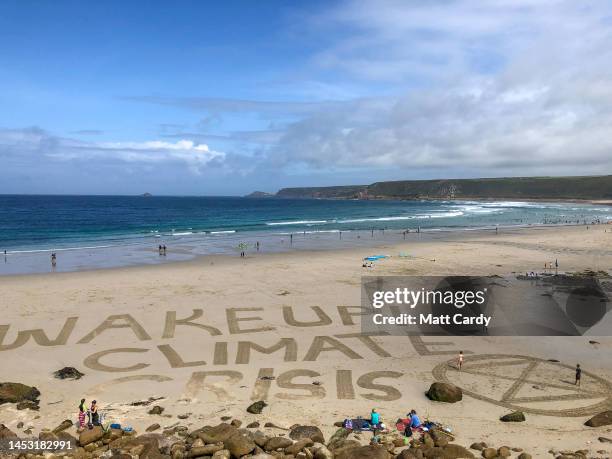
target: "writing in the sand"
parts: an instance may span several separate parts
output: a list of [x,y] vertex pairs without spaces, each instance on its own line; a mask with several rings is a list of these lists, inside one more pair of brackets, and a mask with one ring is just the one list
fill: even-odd
[[[322,353],[335,352],[344,359],[387,358],[392,356],[374,337],[387,335],[385,332],[355,332],[303,337],[299,341],[293,336],[279,337],[278,327],[260,317],[264,308],[226,308],[225,313],[225,335],[268,334],[274,337],[272,341],[268,338],[265,342],[255,340],[223,340],[224,333],[219,327],[203,321],[204,309],[193,309],[189,315],[180,318],[176,311],[166,311],[159,340],[164,341],[182,337],[181,331],[195,330],[216,341],[207,343],[211,359],[186,359],[176,346],[184,345],[184,341],[176,343],[165,342],[149,347],[116,347],[95,352],[84,359],[84,365],[93,370],[112,373],[139,371],[151,365],[146,358],[154,351],[165,360],[170,368],[176,369],[209,365],[248,365],[253,354],[267,355],[274,354],[276,361],[281,354],[284,362],[295,362],[299,360],[310,362],[316,361]],[[121,339],[142,342],[153,341],[150,331],[129,313],[110,315],[92,328],[86,329],[84,334],[76,332],[80,317],[68,317],[55,336],[41,328],[18,330],[12,342],[6,342],[12,325],[0,325],[0,351],[7,351],[19,348],[30,342],[47,347],[95,343],[100,337],[110,334],[114,340]],[[283,325],[299,328],[325,327],[333,324],[336,317],[341,326],[352,327],[358,325],[357,318],[366,314],[361,306],[336,306],[334,315],[326,313],[320,306],[311,306],[308,321],[301,310],[302,317],[298,319],[292,307],[285,305],[282,309]],[[421,341],[416,343],[410,339],[419,354],[432,354]],[[118,354],[131,363],[123,366],[109,362]],[[135,359],[125,358],[126,354],[133,355]],[[304,348],[304,340],[308,340],[308,345]],[[142,353],[142,359],[135,358]]]

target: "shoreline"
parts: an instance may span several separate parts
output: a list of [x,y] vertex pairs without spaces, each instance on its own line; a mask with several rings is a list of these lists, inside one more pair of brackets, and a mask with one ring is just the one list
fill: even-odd
[[[310,238],[304,246],[301,232],[267,235],[273,245],[266,244],[261,251],[256,251],[253,246],[247,251],[246,260],[274,255],[279,256],[297,254],[308,256],[318,253],[327,253],[381,249],[390,246],[395,250],[408,243],[419,244],[431,242],[451,242],[496,234],[529,234],[536,231],[562,231],[567,228],[583,228],[588,226],[594,229],[601,228],[608,229],[609,224],[602,223],[595,225],[573,224],[539,224],[513,225],[490,227],[424,229],[420,232],[410,231],[404,237],[403,232],[393,229],[383,231],[375,230],[375,239],[368,238],[371,232],[363,230],[343,231],[345,239],[341,241],[334,238],[340,232],[309,233]],[[78,272],[92,272],[119,269],[144,268],[152,268],[176,264],[218,262],[225,260],[242,260],[228,251],[217,253],[199,253],[183,249],[181,245],[170,247],[168,252],[170,256],[158,257],[155,248],[143,243],[124,245],[41,250],[15,253],[6,252],[15,260],[36,257],[38,270],[18,272],[4,272],[0,263],[0,279],[7,277],[41,275],[59,275]],[[47,255],[52,252],[77,254],[96,252],[103,256],[103,251],[119,250],[124,248],[133,249],[141,254],[140,261],[123,264],[100,266],[84,264],[74,268],[52,270],[48,264]],[[286,244],[283,237],[291,234],[296,236],[294,245]],[[250,242],[249,246],[254,245],[255,239],[264,239],[252,234],[250,238],[238,238]],[[10,259],[5,256],[5,264]],[[364,257],[371,255],[364,252]],[[321,236],[327,238],[321,241]]]

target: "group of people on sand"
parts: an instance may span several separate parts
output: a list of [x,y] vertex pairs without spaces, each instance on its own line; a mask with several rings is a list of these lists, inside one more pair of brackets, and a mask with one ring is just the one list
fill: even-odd
[[[78,430],[84,430],[86,426],[91,429],[95,426],[101,425],[100,419],[100,415],[98,409],[97,401],[93,400],[88,409],[86,406],[86,400],[82,398],[79,405],[78,418]],[[86,422],[86,417],[87,419],[87,425]]]
[[[383,433],[387,431],[387,427],[382,420],[380,413],[378,412],[376,408],[372,408],[369,419],[364,419],[360,417],[353,419],[346,419],[344,422],[344,427],[349,430],[355,430],[360,431],[367,430],[373,432],[373,438],[377,438],[378,433]],[[397,420],[396,427],[404,436],[408,437],[412,436],[413,431],[417,431],[423,429],[424,425],[417,414],[416,410],[412,409],[406,416],[406,418],[401,418]]]

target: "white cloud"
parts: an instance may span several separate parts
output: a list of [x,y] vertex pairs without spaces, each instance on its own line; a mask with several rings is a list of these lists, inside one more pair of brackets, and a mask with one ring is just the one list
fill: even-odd
[[0,154],[9,160],[13,159],[23,161],[29,159],[39,162],[47,159],[53,161],[67,161],[84,162],[89,165],[113,165],[129,163],[135,166],[159,165],[166,163],[172,163],[186,166],[191,173],[199,174],[209,165],[213,163],[220,164],[226,159],[226,153],[211,150],[208,145],[187,140],[179,140],[175,142],[158,141],[132,142],[85,142],[73,139],[54,136],[39,128],[28,128],[24,129],[0,129]]

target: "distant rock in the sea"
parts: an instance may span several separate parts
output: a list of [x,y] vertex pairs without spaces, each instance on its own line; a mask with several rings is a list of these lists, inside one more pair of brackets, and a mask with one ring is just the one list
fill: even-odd
[[152,197],[152,194],[148,192],[146,192],[140,195],[142,197]]
[[272,193],[265,192],[261,191],[255,191],[245,196],[247,198],[268,198],[276,196]]

